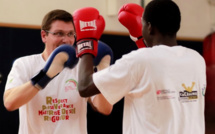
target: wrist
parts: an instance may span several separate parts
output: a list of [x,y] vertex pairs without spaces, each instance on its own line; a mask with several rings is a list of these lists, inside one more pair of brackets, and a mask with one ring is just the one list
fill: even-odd
[[32,78],[31,77],[31,81],[32,85],[33,85],[40,90],[44,88],[45,88],[45,86],[53,79],[49,77],[48,77],[44,71],[42,69],[39,73]]
[[79,57],[80,57],[85,54],[90,54],[94,56],[95,57],[97,56],[98,42],[96,39],[81,39],[83,40],[79,40],[76,44],[76,56]]
[[142,48],[147,46],[145,44],[142,36],[138,37],[133,37],[135,36],[130,35],[130,37],[136,44],[138,48]]

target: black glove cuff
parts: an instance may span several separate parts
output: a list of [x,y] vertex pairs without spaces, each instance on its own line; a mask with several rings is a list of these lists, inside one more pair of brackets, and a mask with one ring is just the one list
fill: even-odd
[[45,86],[49,83],[52,78],[48,77],[44,71],[42,69],[40,72],[31,79],[32,85],[33,85],[39,89],[41,89],[45,88]]

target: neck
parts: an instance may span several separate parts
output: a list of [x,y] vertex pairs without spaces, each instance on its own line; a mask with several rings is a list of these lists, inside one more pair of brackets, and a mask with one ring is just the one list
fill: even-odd
[[50,54],[47,50],[46,52],[46,49],[45,49],[42,54],[43,59],[46,61],[48,58]]
[[157,38],[155,38],[157,39],[153,41],[153,46],[162,44],[168,46],[177,46],[177,43],[176,36],[161,36]]

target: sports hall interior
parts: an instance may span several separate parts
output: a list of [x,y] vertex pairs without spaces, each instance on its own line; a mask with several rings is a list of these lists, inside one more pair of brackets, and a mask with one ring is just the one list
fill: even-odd
[[[105,29],[100,39],[102,41],[109,45],[112,49],[114,54],[114,62],[125,54],[137,49],[135,43],[130,39],[128,30],[118,21],[118,11],[123,4],[130,3],[135,3],[140,5],[144,8],[150,0],[59,0],[61,1],[53,0],[39,0],[33,1],[25,0],[11,1],[1,0],[0,3],[0,71],[2,78],[1,77],[0,90],[0,133],[5,132],[8,134],[17,134],[19,125],[19,114],[18,110],[11,112],[6,110],[3,104],[3,95],[7,76],[15,59],[24,56],[32,54],[40,53],[44,50],[44,45],[42,42],[40,34],[41,29],[40,25],[44,15],[51,10],[56,9],[63,9],[71,13],[72,13],[77,9],[84,7],[96,7],[105,20]],[[178,44],[198,51],[203,57],[205,53],[211,53],[211,57],[215,57],[215,37],[214,33],[215,29],[215,0],[172,0],[177,3],[181,11],[181,27],[177,35]],[[105,130],[104,134],[108,134],[113,132],[116,134],[122,134],[123,99],[115,105],[112,112],[109,116],[105,116],[98,113],[94,112],[92,108],[88,106],[87,120],[88,124],[88,134],[101,134],[100,130]],[[215,68],[212,75],[209,80],[212,84],[209,89],[206,89],[205,102],[206,133],[207,134],[215,134]],[[211,40],[206,42],[206,38]],[[214,60],[215,58],[210,58]]]

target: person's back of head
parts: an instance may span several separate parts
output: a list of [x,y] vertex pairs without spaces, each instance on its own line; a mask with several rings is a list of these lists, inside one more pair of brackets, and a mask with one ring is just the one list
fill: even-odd
[[151,27],[156,27],[159,32],[164,35],[173,36],[177,33],[180,27],[181,17],[179,7],[171,0],[152,0],[146,7],[143,16],[143,18],[146,22],[151,24],[153,26]]
[[64,10],[58,9],[54,10],[53,10],[47,13],[43,19],[42,23],[41,30],[49,30],[51,27],[52,22],[56,21],[57,20],[58,20],[66,22],[72,22],[74,24],[72,15],[68,12]]

